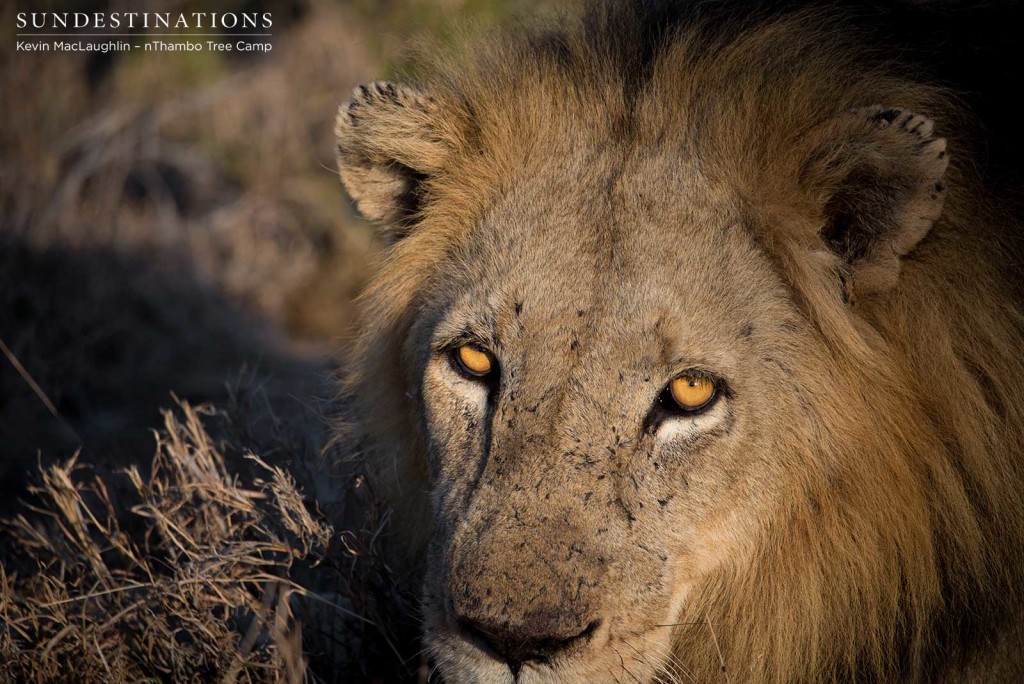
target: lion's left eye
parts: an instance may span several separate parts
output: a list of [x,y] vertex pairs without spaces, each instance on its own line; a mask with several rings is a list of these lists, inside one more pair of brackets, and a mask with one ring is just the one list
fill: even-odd
[[452,350],[450,358],[453,366],[464,375],[474,379],[483,379],[491,375],[496,365],[495,359],[489,352],[474,345],[463,345]]
[[661,400],[663,407],[676,412],[691,413],[697,413],[711,406],[717,397],[718,389],[716,380],[700,372],[686,372],[671,381],[663,393]]

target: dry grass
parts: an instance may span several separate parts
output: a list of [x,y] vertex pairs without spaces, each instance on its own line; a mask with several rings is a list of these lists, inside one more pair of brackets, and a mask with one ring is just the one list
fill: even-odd
[[226,471],[223,458],[210,441],[195,410],[185,404],[181,422],[168,413],[150,478],[144,479],[135,467],[126,471],[139,501],[130,509],[146,528],[140,541],[134,541],[121,524],[105,483],[98,478],[85,485],[77,476],[77,458],[42,471],[42,484],[34,489],[44,505],[34,509],[48,519],[45,525],[34,524],[20,514],[11,528],[19,547],[36,567],[24,580],[4,574],[0,607],[5,619],[2,648],[11,680],[54,679],[71,670],[83,678],[128,681],[162,676],[180,680],[208,676],[255,681],[297,681],[304,669],[299,628],[289,607],[289,567],[328,546],[331,530],[309,514],[289,475],[260,461],[270,479],[243,489]]
[[[285,470],[247,453],[258,474],[247,482],[229,473],[225,456],[203,423],[215,416],[210,408],[195,408],[183,402],[176,413],[166,411],[149,477],[130,466],[124,474],[132,487],[118,496],[103,478],[89,477],[77,458],[43,469],[31,515],[20,514],[7,526],[9,560],[0,570],[0,657],[5,663],[3,681],[55,681],[72,677],[80,681],[124,682],[155,679],[177,681],[295,681],[368,676],[375,640],[385,649],[396,649],[365,597],[383,588],[372,584],[389,574],[373,554],[380,527],[337,533]],[[372,631],[377,639],[356,639]]]

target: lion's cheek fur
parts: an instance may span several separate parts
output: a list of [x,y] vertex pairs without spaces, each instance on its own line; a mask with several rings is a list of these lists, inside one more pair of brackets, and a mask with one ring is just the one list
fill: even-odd
[[422,384],[423,410],[427,439],[425,459],[430,473],[430,495],[434,524],[448,531],[466,507],[474,485],[475,476],[482,468],[486,450],[485,397],[474,396],[472,391],[460,394],[450,391],[438,363],[432,363],[425,368]]

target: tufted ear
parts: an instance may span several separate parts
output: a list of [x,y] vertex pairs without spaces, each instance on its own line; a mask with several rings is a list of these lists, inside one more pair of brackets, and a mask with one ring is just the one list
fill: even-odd
[[387,240],[393,242],[405,235],[421,203],[424,182],[445,164],[448,148],[442,140],[438,108],[432,98],[412,88],[387,82],[375,82],[355,88],[352,99],[341,106],[336,120],[337,158],[342,181],[363,215],[377,224]]
[[902,258],[921,241],[941,214],[945,195],[944,175],[948,165],[945,139],[933,136],[933,122],[927,118],[899,108],[871,107],[853,111],[832,123],[819,150],[804,167],[802,174],[804,183],[811,186],[820,202],[822,223],[819,237],[844,263],[843,278],[847,297],[886,291],[897,283]]

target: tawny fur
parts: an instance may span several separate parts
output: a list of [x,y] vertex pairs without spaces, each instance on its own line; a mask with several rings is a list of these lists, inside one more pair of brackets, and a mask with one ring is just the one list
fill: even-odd
[[[369,85],[338,115],[339,161],[349,190],[394,243],[363,301],[362,329],[350,356],[346,392],[353,409],[344,440],[361,445],[363,465],[396,510],[396,526],[413,564],[430,562],[426,549],[434,528],[423,394],[424,317],[478,241],[493,240],[482,225],[520,180],[578,168],[633,188],[658,188],[659,179],[617,180],[649,165],[698,175],[702,194],[729,207],[728,221],[741,220],[760,257],[750,257],[750,279],[785,285],[785,302],[765,287],[763,308],[792,312],[803,332],[758,342],[782,350],[783,372],[800,414],[761,419],[755,461],[784,462],[785,479],[768,518],[730,532],[741,536],[732,555],[689,586],[661,676],[700,681],[736,681],[925,681],[966,676],[1009,680],[1020,674],[1013,623],[1024,578],[1024,364],[1024,324],[1014,278],[1016,226],[977,173],[969,128],[950,95],[871,57],[840,23],[805,12],[721,33],[683,24],[648,60],[633,64],[615,44],[639,31],[626,11],[613,17],[491,41],[413,86]],[[917,231],[846,261],[821,236],[822,215],[864,151],[844,120],[879,105],[925,116],[949,142],[940,203]],[[740,330],[745,322],[722,310],[711,316]],[[572,350],[537,350],[573,362]],[[696,253],[696,263],[720,258]],[[542,200],[556,206],[563,194]]]

